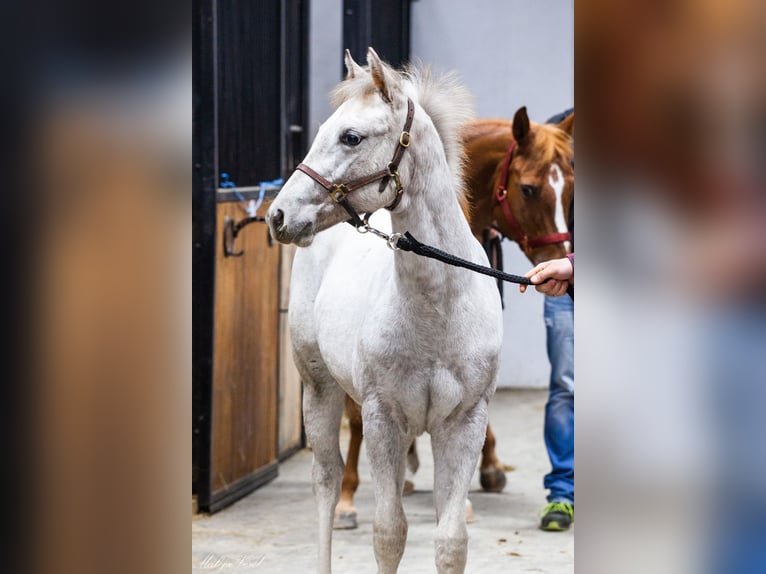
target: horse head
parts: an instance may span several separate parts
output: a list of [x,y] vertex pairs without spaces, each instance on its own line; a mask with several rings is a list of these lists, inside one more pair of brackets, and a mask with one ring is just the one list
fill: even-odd
[[564,256],[571,248],[567,223],[574,190],[574,176],[571,141],[574,125],[574,113],[557,125],[536,124],[529,121],[526,108],[522,107],[515,113],[512,125],[513,143],[509,152],[510,162],[506,169],[498,169],[494,188],[496,195],[493,210],[493,216],[500,230],[507,236],[517,241],[530,260],[535,263]]
[[401,76],[382,61],[373,49],[369,48],[367,55],[368,67],[362,67],[353,60],[349,51],[345,53],[347,76],[334,91],[332,99],[337,108],[333,114],[321,125],[309,151],[299,169],[287,181],[269,209],[266,217],[272,236],[282,243],[294,243],[300,246],[309,246],[317,233],[349,219],[349,214],[337,200],[343,196],[357,213],[368,213],[389,205],[398,197],[394,177],[381,176],[364,184],[369,177],[386,170],[403,135],[402,129],[407,111],[407,98],[403,96]]

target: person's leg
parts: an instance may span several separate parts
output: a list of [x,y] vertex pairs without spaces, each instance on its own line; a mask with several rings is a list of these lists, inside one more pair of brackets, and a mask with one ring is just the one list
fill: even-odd
[[547,498],[549,503],[562,502],[574,505],[574,312],[572,299],[568,296],[545,297],[544,312],[547,340],[547,350],[551,367],[549,397],[545,411],[545,424],[544,431],[545,441],[552,469],[544,478],[544,487],[550,491]]

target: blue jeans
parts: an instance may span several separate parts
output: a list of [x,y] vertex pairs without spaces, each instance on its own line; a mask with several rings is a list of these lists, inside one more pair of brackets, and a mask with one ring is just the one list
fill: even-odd
[[552,469],[544,478],[544,487],[550,491],[548,502],[563,501],[574,504],[574,311],[573,300],[567,295],[559,297],[545,297],[544,312],[547,340],[547,351],[551,367],[549,396],[545,411],[544,437]]

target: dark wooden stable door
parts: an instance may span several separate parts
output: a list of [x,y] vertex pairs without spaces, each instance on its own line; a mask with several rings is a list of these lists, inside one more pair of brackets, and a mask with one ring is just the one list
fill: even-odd
[[372,46],[383,60],[396,67],[408,62],[410,57],[410,0],[388,0],[384,2],[376,0],[343,0],[343,39],[344,47],[350,50],[355,60],[359,62],[365,62],[368,47]]
[[[297,393],[279,377],[289,370],[279,356],[284,343],[280,328],[281,308],[286,304],[280,300],[281,248],[269,243],[265,225],[255,222],[242,229],[235,242],[235,250],[244,252],[240,257],[224,256],[222,234],[226,217],[238,222],[247,216],[239,199],[259,197],[259,183],[286,176],[304,152],[307,2],[299,0],[276,2],[243,2],[235,0],[194,0],[194,163],[193,196],[194,277],[193,296],[193,488],[200,510],[214,512],[276,476],[279,456],[302,445],[301,418],[295,415]],[[263,216],[275,189],[271,188],[258,212]],[[280,409],[290,411],[281,417]]]
[[[287,176],[306,151],[306,87],[308,52],[308,0],[253,2],[234,0],[194,0],[193,225],[193,488],[200,510],[214,512],[277,475],[277,461],[302,446],[299,380],[288,358],[289,346],[285,323],[289,251],[269,244],[264,225],[255,223],[243,229],[234,248],[244,254],[240,257],[224,257],[221,234],[227,217],[239,222],[245,215],[238,197],[257,198],[260,183]],[[344,43],[361,62],[367,46],[374,45],[383,58],[397,65],[409,57],[409,1],[344,0]]]

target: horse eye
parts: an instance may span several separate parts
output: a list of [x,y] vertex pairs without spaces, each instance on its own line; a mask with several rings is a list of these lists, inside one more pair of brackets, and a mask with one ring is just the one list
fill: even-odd
[[537,189],[535,186],[529,185],[521,185],[521,191],[525,198],[530,198],[534,197],[537,193]]
[[363,137],[356,133],[351,131],[347,131],[342,134],[340,138],[340,142],[347,146],[354,147],[360,144],[363,139]]

